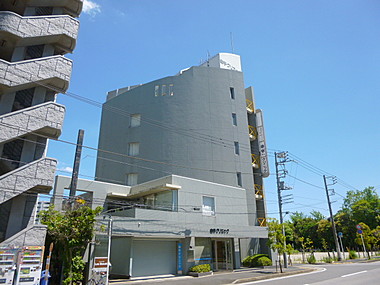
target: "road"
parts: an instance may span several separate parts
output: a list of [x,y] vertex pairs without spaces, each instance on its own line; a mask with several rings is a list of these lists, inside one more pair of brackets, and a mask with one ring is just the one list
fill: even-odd
[[377,262],[365,263],[335,264],[326,264],[318,266],[312,266],[319,269],[317,271],[310,273],[281,277],[273,279],[263,280],[253,282],[241,283],[240,285],[262,284],[279,285],[290,285],[288,284],[297,285],[341,285],[375,285],[380,284],[380,261]]

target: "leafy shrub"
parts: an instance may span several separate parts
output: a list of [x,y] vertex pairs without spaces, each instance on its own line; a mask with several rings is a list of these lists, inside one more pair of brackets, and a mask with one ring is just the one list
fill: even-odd
[[211,267],[210,264],[202,264],[194,266],[189,269],[190,272],[194,272],[198,273],[209,272],[211,271]]
[[247,267],[251,267],[252,257],[254,256],[246,256],[248,257],[244,258],[242,262],[243,266]]
[[272,264],[272,260],[265,256],[259,258],[254,260],[253,263],[253,267],[264,266],[271,266]]
[[322,260],[323,262],[328,263],[332,263],[333,262],[333,258],[329,257],[324,257]]
[[268,255],[264,254],[258,254],[251,256],[246,256],[248,257],[244,258],[242,262],[244,267],[253,267],[268,266],[272,265],[272,263],[271,259],[269,259]]
[[354,259],[358,258],[358,257],[357,253],[353,250],[350,250],[349,253],[349,259]]
[[310,264],[315,264],[316,263],[316,259],[314,255],[315,254],[311,254],[307,259],[307,262]]

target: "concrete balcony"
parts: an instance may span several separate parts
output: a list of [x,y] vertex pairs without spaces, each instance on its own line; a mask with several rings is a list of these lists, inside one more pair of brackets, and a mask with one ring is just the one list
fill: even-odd
[[49,158],[42,158],[18,168],[1,176],[0,177],[0,189],[2,190],[0,193],[0,204],[18,195],[27,191],[32,190],[35,192],[41,192],[48,193],[52,188],[57,162],[55,159]]
[[34,245],[43,244],[45,239],[47,228],[46,226],[40,225],[34,225],[26,228],[22,230],[10,237],[6,239],[2,242],[0,244],[1,247],[6,246],[11,246],[20,247],[25,245],[26,244],[30,244]]
[[64,12],[74,17],[78,17],[82,10],[83,4],[83,0],[27,0],[21,1],[1,0],[0,6],[0,10],[4,10],[11,11],[15,12],[21,15],[24,13],[26,7],[62,7],[64,10]]
[[54,90],[58,93],[64,92],[68,89],[72,68],[72,61],[62,56],[52,56],[50,57],[46,57],[35,59],[16,62],[9,62],[4,60],[0,60],[0,94],[7,92],[12,92],[33,87],[36,86],[41,85]]
[[40,16],[24,17],[12,12],[4,11],[0,13],[0,35],[6,42],[5,46],[9,49],[14,49],[14,45],[21,46],[34,45],[39,43],[56,45],[58,49],[60,49],[66,52],[72,52],[75,47],[79,26],[79,21],[67,15]]
[[0,143],[4,143],[8,141],[32,132],[38,134],[52,138],[57,138],[60,136],[65,113],[65,106],[52,102],[47,102],[42,104],[34,106],[0,116]]

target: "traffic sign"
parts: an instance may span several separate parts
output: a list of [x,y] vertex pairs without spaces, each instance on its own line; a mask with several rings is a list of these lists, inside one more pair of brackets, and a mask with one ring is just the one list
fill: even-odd
[[360,224],[356,225],[356,228],[359,230],[361,230],[361,226],[359,225]]
[[360,229],[358,229],[357,233],[360,234],[362,234],[364,232]]
[[339,238],[343,237],[343,233],[342,232],[338,232],[338,237],[341,237]]

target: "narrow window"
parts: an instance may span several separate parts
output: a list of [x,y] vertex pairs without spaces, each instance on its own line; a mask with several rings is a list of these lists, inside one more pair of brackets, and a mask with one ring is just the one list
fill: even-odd
[[127,175],[127,179],[126,184],[129,186],[137,185],[138,178],[138,174],[136,173],[128,173]]
[[202,214],[204,215],[211,216],[215,216],[215,201],[214,197],[203,196],[202,210]]
[[165,96],[166,94],[166,85],[162,85],[162,96]]
[[44,45],[37,45],[33,46],[28,46],[25,50],[25,55],[24,59],[26,60],[38,58],[42,57],[44,48]]
[[238,186],[242,187],[242,179],[241,172],[237,172],[237,182]]
[[169,95],[172,96],[174,95],[174,90],[173,89],[174,85],[173,84],[169,84]]
[[53,7],[36,7],[35,11],[35,16],[37,16],[52,15],[53,13]]
[[159,96],[159,88],[160,86],[159,85],[155,85],[155,88],[154,93],[155,97]]
[[32,106],[32,104],[35,88],[29,88],[31,89],[27,89],[21,90],[16,92],[15,97],[12,108],[12,111],[15,111],[30,107]]
[[132,127],[136,127],[140,126],[141,122],[141,114],[132,114],[130,118],[130,125],[131,129]]
[[139,155],[139,147],[140,143],[136,142],[132,142],[134,143],[129,143],[128,146],[128,155],[132,156],[136,156]]
[[235,95],[234,88],[232,87],[230,87],[230,91],[231,99],[235,99]]
[[238,155],[239,155],[240,151],[239,150],[239,142],[236,142],[235,140],[234,144],[235,154]]
[[236,113],[232,113],[232,122],[234,126],[237,126],[237,118]]

